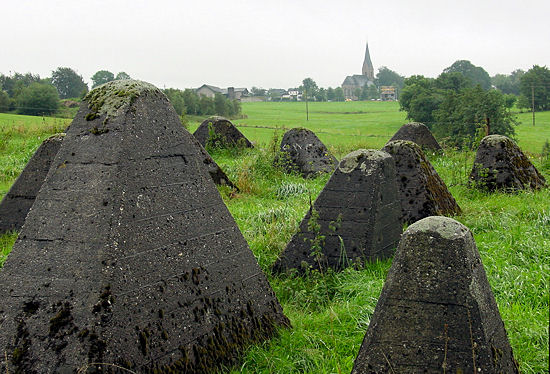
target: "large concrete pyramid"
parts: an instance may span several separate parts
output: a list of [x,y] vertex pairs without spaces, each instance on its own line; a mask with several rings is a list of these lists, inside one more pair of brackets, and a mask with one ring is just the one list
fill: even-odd
[[333,172],[338,163],[335,157],[329,152],[327,148],[315,134],[311,130],[303,128],[293,128],[285,133],[281,142],[280,151],[280,155],[277,157],[276,164],[280,165],[289,172],[299,172],[303,177],[315,176],[320,173],[327,172]]
[[440,150],[441,147],[431,132],[428,127],[421,123],[412,122],[404,125],[400,128],[388,142],[399,140],[408,140],[413,142],[417,144],[423,148],[431,150]]
[[352,374],[378,373],[519,373],[502,320],[471,232],[457,221],[444,217],[428,217],[413,224],[404,232],[353,368]]
[[437,215],[456,215],[461,213],[461,209],[443,181],[424,154],[420,146],[410,141],[398,140],[387,143],[383,150],[390,154],[394,158],[396,166],[396,180],[399,190],[402,213],[402,222],[409,224],[426,217]]
[[[154,86],[139,81],[124,80],[107,83],[89,93],[72,123],[15,245],[0,274],[0,350],[7,355],[10,372],[40,373],[71,373],[87,368],[119,373],[112,364],[137,372],[172,372],[201,373],[220,365],[234,362],[242,348],[253,342],[268,339],[278,326],[288,326],[288,322],[263,273],[204,167],[199,165],[204,161],[190,134],[183,129],[167,98]],[[0,364],[0,372],[7,372],[6,362]]]
[[0,203],[0,235],[11,230],[20,230],[24,223],[28,212],[34,203],[37,194],[40,189],[64,138],[64,134],[56,134],[43,141],[12,186]]
[[215,184],[220,185],[226,185],[233,188],[237,188],[231,181],[224,172],[210,155],[198,141],[194,136],[192,139],[196,144],[197,148],[199,149],[202,156],[203,161],[203,165],[207,170]]
[[275,272],[291,268],[301,269],[304,264],[315,268],[328,267],[340,269],[352,262],[362,262],[391,257],[398,242],[402,231],[398,193],[395,178],[395,165],[391,156],[386,152],[361,149],[348,154],[341,162],[301,223],[298,231],[293,237],[273,267]]
[[510,138],[500,135],[490,135],[483,138],[478,148],[471,173],[469,179],[477,187],[491,191],[499,189],[504,190],[514,191],[522,189],[529,189],[534,190],[542,188],[546,185],[545,179],[521,150]]
[[202,146],[206,148],[209,143],[216,147],[224,148],[230,146],[254,148],[253,147],[252,143],[237,129],[233,123],[224,117],[216,116],[211,116],[202,122],[193,134]]

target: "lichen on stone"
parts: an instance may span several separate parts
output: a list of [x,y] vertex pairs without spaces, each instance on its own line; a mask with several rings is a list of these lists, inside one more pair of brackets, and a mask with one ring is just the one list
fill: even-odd
[[[376,150],[368,149],[360,149],[350,153],[345,157],[343,158],[338,167],[339,170],[344,173],[350,173],[358,167],[360,162],[367,159],[372,161],[381,160],[385,158],[392,157],[385,152]],[[363,172],[368,172],[366,169],[366,165],[359,166]]]
[[119,111],[123,110],[128,107],[138,97],[147,92],[159,94],[162,92],[153,85],[142,81],[134,80],[116,80],[104,84],[95,88],[86,95],[84,99],[88,104],[89,109],[98,116],[106,116],[106,118],[112,117],[117,115]]
[[439,234],[442,237],[446,239],[458,239],[464,237],[468,231],[466,227],[458,222],[448,217],[436,216],[430,216],[414,223],[408,228],[404,235],[409,235],[418,232],[430,232]]

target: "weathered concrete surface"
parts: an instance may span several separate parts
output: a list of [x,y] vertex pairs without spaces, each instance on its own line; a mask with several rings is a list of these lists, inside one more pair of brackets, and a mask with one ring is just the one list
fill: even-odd
[[197,147],[199,149],[203,159],[203,165],[207,170],[215,184],[220,185],[226,185],[233,188],[238,189],[231,181],[224,172],[206,150],[200,144],[197,139],[193,137]]
[[444,217],[428,217],[413,224],[403,234],[365,337],[355,362],[352,374],[370,373],[519,373],[502,320],[471,232],[457,221]]
[[315,268],[328,267],[340,269],[352,262],[362,262],[391,257],[398,242],[402,231],[400,220],[400,208],[397,188],[395,180],[395,166],[392,157],[385,152],[361,149],[348,154],[341,162],[301,223],[298,231],[293,237],[274,266],[274,272],[292,268],[302,269],[304,263]]
[[214,147],[224,148],[227,147],[235,147],[233,146],[242,147],[253,148],[252,144],[230,121],[223,117],[217,116],[211,116],[202,122],[201,124],[193,134],[202,146],[206,148],[208,144]]
[[530,189],[534,190],[542,188],[546,185],[545,179],[538,171],[517,145],[510,139],[501,135],[490,135],[483,138],[477,151],[472,170],[470,174],[470,183],[477,187],[491,191],[498,189],[512,191],[522,189]]
[[423,148],[435,151],[441,149],[441,147],[428,128],[428,127],[421,123],[412,122],[404,125],[399,129],[389,141],[388,143],[392,141],[399,140],[408,140],[413,142],[417,144]]
[[23,225],[28,212],[31,208],[49,170],[53,160],[59,149],[63,140],[65,134],[56,134],[43,141],[12,186],[0,203],[0,235],[8,231],[15,230],[19,231]]
[[280,147],[280,153],[276,160],[276,164],[281,166],[288,172],[297,172],[306,177],[314,176],[319,173],[328,172],[333,172],[338,164],[337,159],[329,152],[327,148],[316,135],[314,132],[304,128],[293,128],[285,133],[282,139]]
[[402,213],[401,218],[402,222],[410,224],[428,216],[441,215],[457,215],[461,213],[461,209],[443,181],[425,156],[419,145],[410,141],[399,140],[390,142],[382,150],[393,156],[396,166],[396,180],[399,191]]
[[[288,322],[265,277],[202,163],[203,158],[190,134],[184,130],[167,98],[155,86],[132,80],[110,82],[90,92],[73,121],[17,241],[0,274],[0,350],[8,356],[9,372],[40,373],[72,373],[92,363],[111,363],[142,373],[151,371],[201,373],[222,364],[233,363],[247,344],[269,338],[278,326],[287,326]],[[0,371],[7,372],[6,362],[1,362]],[[116,371],[111,367],[103,366],[106,372]]]

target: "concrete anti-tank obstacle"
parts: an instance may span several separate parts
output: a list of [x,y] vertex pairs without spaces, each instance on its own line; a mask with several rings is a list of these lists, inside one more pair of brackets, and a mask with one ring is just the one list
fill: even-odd
[[302,221],[298,230],[274,265],[273,270],[278,272],[293,268],[303,269],[303,265],[319,268],[331,267],[338,270],[354,262],[362,262],[391,257],[398,242],[402,231],[398,193],[395,178],[395,165],[391,156],[383,151],[362,149],[349,153],[341,162]]
[[441,150],[441,147],[429,129],[424,124],[415,122],[411,122],[404,125],[400,128],[388,142],[399,140],[406,140],[411,141],[417,144],[422,148],[434,151]]
[[288,172],[297,172],[306,177],[314,176],[319,173],[328,172],[333,172],[339,163],[334,156],[329,152],[327,148],[316,135],[315,133],[310,130],[303,128],[293,128],[285,133],[281,142],[279,155],[275,161],[276,165],[280,165]]
[[223,186],[225,185],[233,188],[238,189],[231,181],[224,172],[210,155],[198,141],[194,136],[192,139],[196,144],[197,148],[199,149],[203,159],[203,165],[207,170],[215,184]]
[[523,189],[529,189],[534,190],[542,188],[546,185],[545,179],[516,144],[510,138],[500,135],[490,135],[483,138],[478,148],[474,162],[473,168],[469,176],[470,183],[479,188],[491,191],[496,190],[506,190],[513,191]]
[[502,320],[471,232],[465,226],[448,217],[429,217],[412,224],[403,234],[364,339],[355,362],[352,374],[373,373],[519,373],[513,355]]
[[253,148],[252,143],[237,129],[233,123],[224,117],[216,116],[211,116],[202,122],[193,135],[205,149],[209,143],[214,146],[223,148],[230,147],[234,147]]
[[461,209],[443,181],[424,154],[420,146],[413,142],[399,140],[390,142],[382,149],[393,157],[396,165],[396,180],[399,191],[402,214],[401,219],[403,223],[410,224],[423,218],[436,215],[457,215],[461,213]]
[[173,372],[202,373],[222,365],[234,363],[245,346],[272,337],[278,327],[290,325],[271,288],[202,163],[203,159],[191,135],[181,125],[166,96],[151,84],[131,80],[119,80],[98,87],[87,95],[68,132],[13,248],[0,274],[0,348],[7,361],[0,360],[0,372],[60,373],[89,369],[118,372],[112,364],[137,372]]
[[51,136],[42,142],[8,192],[4,197],[0,203],[0,235],[8,231],[14,230],[19,231],[23,225],[28,212],[31,208],[49,170],[53,160],[59,149],[63,140],[65,134],[61,133]]

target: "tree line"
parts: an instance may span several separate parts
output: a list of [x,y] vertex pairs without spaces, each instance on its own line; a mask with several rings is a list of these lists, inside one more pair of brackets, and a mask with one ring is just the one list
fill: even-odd
[[428,78],[421,75],[415,75],[405,79],[399,101],[401,110],[407,111],[407,118],[427,125],[439,138],[443,138],[451,145],[462,147],[472,147],[480,137],[486,134],[514,135],[514,126],[518,123],[513,110],[514,106],[521,108],[531,108],[535,110],[550,110],[550,72],[548,68],[535,65],[527,73],[517,69],[508,76],[500,75],[491,78],[485,70],[466,60],[459,60],[445,70],[436,78]]
[[[72,69],[67,67],[59,67],[51,73],[51,77],[42,78],[37,74],[28,73],[24,74],[16,73],[9,75],[0,74],[0,112],[13,112],[29,115],[52,115],[59,110],[61,100],[70,99],[78,102],[86,95],[89,89],[82,76]],[[188,114],[193,115],[210,115],[215,114],[225,116],[233,116],[241,113],[240,101],[230,100],[218,93],[213,99],[203,96],[199,97],[194,90],[165,89],[164,91],[172,103],[176,111],[180,115]],[[92,89],[100,85],[116,80],[131,79],[130,75],[125,72],[113,73],[107,70],[99,70],[91,77]]]

